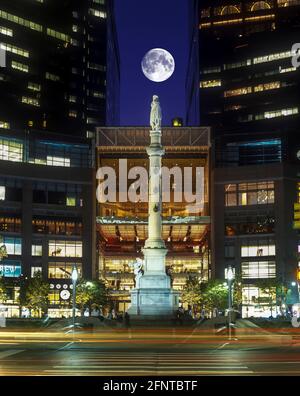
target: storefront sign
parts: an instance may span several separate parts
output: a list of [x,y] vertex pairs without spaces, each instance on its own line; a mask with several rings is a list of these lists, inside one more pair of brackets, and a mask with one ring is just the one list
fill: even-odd
[[7,277],[19,277],[21,274],[21,266],[5,265],[0,265],[0,276]]

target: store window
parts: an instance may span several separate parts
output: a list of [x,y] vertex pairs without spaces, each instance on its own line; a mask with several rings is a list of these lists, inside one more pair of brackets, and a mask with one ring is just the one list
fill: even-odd
[[66,241],[54,240],[50,240],[49,243],[49,256],[54,257],[82,257],[82,242],[80,241]]
[[78,273],[79,277],[81,277],[82,273],[82,265],[81,263],[61,262],[49,262],[48,265],[48,278],[55,279],[71,279],[71,277],[72,271],[74,266],[76,266]]
[[56,305],[60,303],[60,291],[58,290],[52,290],[48,295],[49,304],[54,305]]
[[34,266],[36,267],[31,267],[31,278],[33,278],[37,273],[42,272],[42,267]]
[[245,279],[260,279],[275,278],[276,276],[276,265],[274,261],[261,261],[259,262],[242,262],[242,278]]

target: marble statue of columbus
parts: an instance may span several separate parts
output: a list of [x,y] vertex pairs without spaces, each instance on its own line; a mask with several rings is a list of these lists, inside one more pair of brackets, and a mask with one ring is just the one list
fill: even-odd
[[150,124],[153,131],[157,131],[161,129],[161,125],[162,115],[161,109],[159,101],[159,97],[156,95],[154,95],[153,98],[151,105]]

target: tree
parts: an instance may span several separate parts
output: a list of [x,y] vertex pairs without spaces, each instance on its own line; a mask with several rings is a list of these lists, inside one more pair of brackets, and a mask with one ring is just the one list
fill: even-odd
[[235,272],[235,277],[233,285],[233,305],[236,305],[239,311],[241,311],[242,301],[243,284],[243,280],[241,275],[239,272]]
[[0,278],[0,303],[5,303],[7,299],[7,291],[5,283],[3,278],[1,276]]
[[[2,303],[6,302],[7,298],[7,291],[5,283],[2,276],[0,276],[0,303]],[[0,236],[0,263],[3,259],[3,258],[7,257],[7,252],[6,247],[3,243],[3,238],[4,237]]]
[[224,285],[223,281],[217,280],[211,280],[207,283],[202,285],[201,302],[206,311],[211,311],[215,308],[222,310],[226,309],[228,305],[228,288]]
[[103,306],[107,304],[108,300],[108,294],[109,296],[108,290],[105,285],[104,281],[100,280],[94,281],[88,281],[81,279],[76,286],[76,304],[78,304],[82,313],[84,309],[87,305],[90,309],[93,303],[99,306]]
[[272,317],[273,315],[273,306],[276,305],[276,292],[278,287],[280,287],[279,282],[276,278],[272,279],[263,279],[258,281],[257,284],[258,288],[260,289],[262,293],[267,295],[266,299],[270,307],[271,315]]
[[181,295],[181,298],[182,302],[192,306],[199,305],[201,302],[201,292],[200,285],[198,277],[189,277],[187,281],[183,291]]
[[46,313],[48,305],[48,296],[50,289],[49,284],[43,280],[41,271],[37,271],[34,275],[34,277],[28,280],[25,284],[25,294],[24,305],[34,312],[32,313],[40,315]]

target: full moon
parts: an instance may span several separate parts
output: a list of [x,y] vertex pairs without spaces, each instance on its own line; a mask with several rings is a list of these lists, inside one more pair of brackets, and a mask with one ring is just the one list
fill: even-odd
[[143,58],[141,65],[142,66],[142,70],[145,76],[150,80],[156,82],[162,82],[170,78],[174,72],[175,68],[175,62],[173,56],[169,52],[164,49],[159,48],[155,48],[147,52]]

